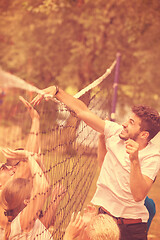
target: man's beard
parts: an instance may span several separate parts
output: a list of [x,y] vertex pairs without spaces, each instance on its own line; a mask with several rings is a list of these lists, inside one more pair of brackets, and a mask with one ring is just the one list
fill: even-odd
[[127,139],[131,139],[135,141],[136,141],[140,133],[139,131],[138,133],[136,133],[132,136],[130,135],[126,136],[126,137],[122,135],[121,137],[121,132],[119,135],[120,139],[124,140],[125,141],[129,140]]
[[128,138],[121,136],[121,132],[119,135],[120,139],[125,141],[129,139],[130,138]]

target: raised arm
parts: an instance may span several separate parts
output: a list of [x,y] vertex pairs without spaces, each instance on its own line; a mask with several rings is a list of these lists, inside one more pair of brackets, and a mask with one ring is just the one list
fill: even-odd
[[44,175],[42,170],[36,160],[37,160],[37,154],[32,154],[27,151],[23,150],[18,150],[14,151],[9,149],[4,149],[2,150],[5,156],[11,160],[12,159],[22,159],[28,161],[29,166],[31,171],[32,180],[32,184],[31,195],[29,202],[20,214],[20,219],[21,229],[24,231],[29,231],[33,226],[35,221],[38,217],[38,213],[42,210],[44,203],[48,196],[50,192],[50,187]]
[[48,208],[47,209],[43,215],[40,219],[43,224],[47,229],[51,226],[54,225],[56,212],[61,200],[63,199],[66,193],[66,191],[64,187],[62,185],[58,184],[57,184],[55,188],[53,190],[51,196],[51,201]]
[[37,153],[39,152],[40,142],[39,132],[40,126],[39,114],[38,113],[32,106],[32,105],[21,96],[19,98],[25,106],[27,109],[30,115],[32,122],[31,128],[30,131],[25,148],[27,151]]
[[107,151],[105,143],[105,135],[103,134],[99,134],[98,139],[98,145],[97,156],[97,160],[100,168],[101,168],[104,160],[105,154],[106,156]]
[[126,141],[126,151],[129,155],[130,160],[131,164],[130,169],[130,187],[133,197],[136,202],[141,201],[145,198],[151,187],[153,183],[153,180],[152,180],[148,177],[142,174],[138,156],[139,148],[139,144],[133,140],[131,139],[130,139]]
[[[40,118],[38,112],[33,107],[30,103],[21,96],[19,98],[25,106],[26,106],[32,120],[32,123],[29,135],[27,141],[25,149],[30,152],[37,153],[39,153],[40,157],[36,159],[41,168],[45,174],[46,179],[47,177],[48,182],[50,182],[50,180],[47,174],[46,175],[46,170],[43,159],[43,155],[41,155],[40,137],[40,133],[39,135],[40,129]],[[19,172],[20,175],[21,173],[25,175],[28,173],[23,170],[24,169],[23,166],[22,166]]]
[[63,91],[62,89],[58,88],[58,89],[54,86],[52,86],[43,90],[44,95],[42,95],[38,94],[32,101],[31,103],[35,104],[39,104],[41,101],[45,96],[45,94],[47,94],[51,96],[56,97],[59,101],[64,103],[65,105],[76,113],[78,117],[79,118],[85,122],[88,125],[95,130],[101,133],[105,132],[104,131],[105,121],[101,119],[96,115],[90,111],[84,103],[80,100]]
[[37,219],[38,218],[38,214],[42,209],[45,202],[50,192],[50,187],[46,178],[42,170],[38,164],[36,160],[37,155],[35,154],[33,155],[29,155],[28,160],[28,161],[31,171],[33,181],[33,185],[31,194],[31,198],[29,202],[26,207],[22,210],[20,217],[20,221],[22,230],[30,230],[33,226],[36,218]]

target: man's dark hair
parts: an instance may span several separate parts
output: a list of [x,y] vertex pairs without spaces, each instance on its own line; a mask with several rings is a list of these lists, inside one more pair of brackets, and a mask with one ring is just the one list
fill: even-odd
[[132,108],[132,112],[138,116],[141,120],[141,126],[140,130],[143,131],[148,131],[149,133],[149,138],[147,139],[151,140],[160,130],[160,116],[158,112],[154,109],[148,106],[141,105],[139,106],[135,106]]

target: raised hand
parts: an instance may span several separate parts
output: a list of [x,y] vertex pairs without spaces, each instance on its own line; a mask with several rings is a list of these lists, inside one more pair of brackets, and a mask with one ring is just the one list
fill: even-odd
[[85,225],[83,221],[83,217],[80,215],[80,211],[75,218],[74,213],[72,214],[70,222],[66,229],[66,230],[63,240],[72,240],[79,236],[81,232]]
[[138,158],[139,144],[133,140],[131,139],[127,139],[129,140],[125,141],[126,147],[126,151],[129,155],[130,161],[136,160],[137,162]]
[[56,212],[60,202],[63,198],[65,196],[66,192],[65,188],[62,185],[58,184],[57,184],[53,190],[51,194],[51,201],[48,208],[47,209],[43,215],[40,220],[44,224],[46,228],[50,228],[49,227],[54,225],[55,222]]
[[90,223],[91,218],[96,215],[97,215],[97,210],[95,206],[91,205],[87,205],[87,208],[84,208],[83,220],[86,225],[89,221]]
[[56,205],[57,206],[58,206],[60,202],[64,197],[66,193],[66,189],[61,184],[57,184],[53,190],[52,193],[52,197],[51,202],[55,203]]
[[38,113],[33,107],[30,103],[21,96],[19,96],[19,98],[23,104],[27,107],[29,113],[32,119],[34,118],[38,118],[39,120],[39,114]]
[[30,153],[28,151],[24,150],[14,150],[7,148],[2,148],[0,149],[1,151],[7,159],[12,160],[27,160],[30,155]]
[[42,94],[38,94],[31,102],[31,104],[36,105],[38,105],[43,99],[44,98],[47,100],[53,97],[54,97],[54,96],[56,92],[56,88],[55,86],[51,86],[42,90]]

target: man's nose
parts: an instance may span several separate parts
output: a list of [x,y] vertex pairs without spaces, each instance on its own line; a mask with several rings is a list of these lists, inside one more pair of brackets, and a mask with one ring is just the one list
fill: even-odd
[[127,127],[128,124],[127,121],[122,124],[123,127]]

